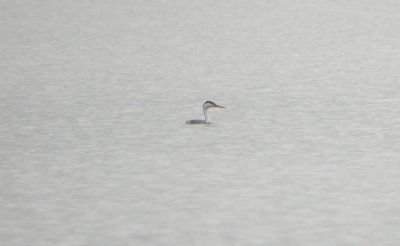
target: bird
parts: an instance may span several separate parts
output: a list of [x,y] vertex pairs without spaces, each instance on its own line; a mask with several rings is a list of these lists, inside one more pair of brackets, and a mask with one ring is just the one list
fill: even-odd
[[190,120],[186,121],[186,124],[209,124],[207,112],[209,108],[226,108],[223,106],[217,105],[217,104],[211,101],[205,101],[203,105],[203,110],[205,118],[205,120]]

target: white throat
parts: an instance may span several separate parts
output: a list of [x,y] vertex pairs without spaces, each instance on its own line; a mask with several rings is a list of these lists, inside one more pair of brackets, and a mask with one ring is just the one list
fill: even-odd
[[205,117],[205,123],[208,123],[209,122],[208,113],[208,108],[204,107],[203,109]]

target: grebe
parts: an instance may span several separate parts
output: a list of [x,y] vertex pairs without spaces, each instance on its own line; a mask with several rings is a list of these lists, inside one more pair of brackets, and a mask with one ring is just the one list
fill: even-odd
[[190,120],[186,121],[186,124],[207,124],[209,123],[208,120],[207,110],[210,108],[226,108],[222,106],[220,106],[211,101],[206,101],[203,105],[203,111],[205,116],[205,120]]

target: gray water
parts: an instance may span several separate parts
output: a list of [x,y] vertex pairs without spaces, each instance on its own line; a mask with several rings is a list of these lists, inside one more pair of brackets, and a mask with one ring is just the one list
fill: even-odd
[[[351,0],[341,1],[210,1],[160,1],[16,1],[0,1],[0,99],[1,103],[0,136],[0,237],[2,246],[49,245],[358,245],[400,245],[400,238],[400,2],[396,0],[374,1]],[[210,111],[213,123],[206,126],[184,125],[185,120],[202,118],[202,102],[212,100],[227,108]]]

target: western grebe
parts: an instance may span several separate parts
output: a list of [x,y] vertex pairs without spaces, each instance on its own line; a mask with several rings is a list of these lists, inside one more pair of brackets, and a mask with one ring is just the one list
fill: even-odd
[[206,101],[203,105],[203,110],[205,118],[205,120],[190,120],[186,121],[186,124],[208,124],[208,117],[207,112],[209,108],[224,108],[226,107],[220,106],[211,101]]

